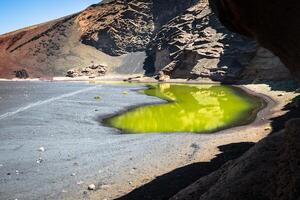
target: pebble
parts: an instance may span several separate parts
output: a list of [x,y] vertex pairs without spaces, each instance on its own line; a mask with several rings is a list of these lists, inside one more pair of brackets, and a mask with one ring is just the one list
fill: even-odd
[[285,94],[281,93],[277,95],[280,97],[285,96],[283,95]]
[[43,152],[45,152],[45,148],[44,147],[40,147],[38,150],[38,151]]
[[0,167],[3,167],[5,165],[1,164],[0,163]]
[[93,184],[91,184],[88,186],[88,190],[95,190],[96,188],[97,187]]
[[71,176],[76,176],[76,173],[72,173]]
[[129,92],[125,91],[121,94],[128,95],[128,93]]
[[130,171],[130,174],[134,174],[134,173],[137,168],[133,167]]
[[101,187],[99,188],[103,189],[107,189],[111,186],[107,185],[101,185]]
[[75,184],[80,185],[84,183],[85,182],[81,181],[79,181]]
[[273,128],[269,127],[267,127],[263,130],[268,131],[272,129]]
[[43,159],[40,157],[36,162],[39,164],[43,162]]

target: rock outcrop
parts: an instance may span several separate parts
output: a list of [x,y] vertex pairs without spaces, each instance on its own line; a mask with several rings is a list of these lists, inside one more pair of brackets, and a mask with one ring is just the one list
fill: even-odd
[[92,63],[90,66],[82,68],[75,68],[68,70],[66,76],[69,77],[73,78],[76,77],[86,76],[90,78],[93,78],[103,76],[105,75],[107,71],[107,67],[105,66],[99,65]]
[[239,80],[270,79],[274,80],[281,79],[289,79],[290,75],[280,60],[267,50],[262,50],[254,41],[235,33],[231,32],[220,23],[216,15],[212,13],[207,1],[201,0],[198,4],[192,7],[181,15],[169,21],[156,35],[149,49],[148,53],[153,59],[153,66],[160,79],[164,77],[200,79],[206,78],[217,81],[230,82]]
[[89,45],[94,47],[101,51],[110,55],[117,56],[125,54],[129,52],[144,51],[149,42],[154,31],[154,24],[152,12],[153,2],[151,1],[141,1],[137,0],[127,1],[112,1],[108,3],[95,5],[91,6],[81,13],[80,13],[76,19],[80,29],[81,34],[80,39],[83,44]]
[[173,78],[207,78],[218,81],[239,79],[244,67],[248,65],[256,50],[256,43],[252,41],[230,32],[220,24],[217,18],[211,11],[208,5],[207,1],[201,1],[196,5],[189,9],[183,14],[173,19],[159,31],[153,41],[150,54],[153,54],[155,59],[154,64],[155,70],[163,72],[162,74],[167,75]]

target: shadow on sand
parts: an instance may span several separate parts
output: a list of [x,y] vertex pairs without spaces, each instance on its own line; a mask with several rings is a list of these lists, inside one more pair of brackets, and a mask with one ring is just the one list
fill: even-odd
[[295,118],[300,118],[300,96],[296,96],[292,101],[292,102],[286,105],[283,110],[286,111],[287,111],[287,113],[281,116],[270,119],[272,120],[271,124],[272,128],[272,132],[271,134],[279,131],[283,129],[284,129],[285,123],[289,120]]
[[253,143],[234,143],[218,147],[222,153],[221,153],[215,158],[209,162],[205,162],[195,163],[175,170],[156,178],[156,179],[134,190],[128,194],[124,196],[117,199],[118,200],[163,200],[168,199],[173,196],[186,187],[198,180],[198,179],[211,173],[219,168],[228,161],[235,159],[239,157],[250,148],[255,144]]

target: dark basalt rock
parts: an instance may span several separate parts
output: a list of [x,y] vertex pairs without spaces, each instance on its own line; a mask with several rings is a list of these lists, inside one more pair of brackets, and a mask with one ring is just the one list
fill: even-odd
[[279,0],[243,0],[245,1],[237,0],[210,0],[212,7],[215,9],[224,25],[233,31],[257,39],[262,46],[270,50],[281,59],[283,63],[287,66],[293,75],[300,80],[300,69],[299,65],[300,61],[300,23],[299,16],[300,2],[296,0],[289,0],[285,1]]
[[26,79],[30,77],[29,76],[28,72],[24,69],[16,71],[14,71],[15,75],[15,77],[22,79]]
[[116,0],[98,4],[91,7],[84,11],[78,16],[77,21],[82,31],[81,38],[81,43],[92,46],[112,56],[119,56],[130,52],[145,51],[153,36],[161,27],[171,19],[182,13],[191,6],[195,4],[199,0],[163,0],[165,1],[157,0]]

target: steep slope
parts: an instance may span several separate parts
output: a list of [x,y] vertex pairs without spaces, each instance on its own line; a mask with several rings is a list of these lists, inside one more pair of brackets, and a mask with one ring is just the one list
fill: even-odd
[[31,77],[50,76],[62,75],[66,72],[68,68],[87,65],[92,61],[100,62],[99,64],[112,66],[113,67],[119,65],[122,59],[113,57],[104,54],[91,47],[84,45],[80,43],[80,33],[75,22],[75,18],[79,15],[75,14],[64,18],[43,24],[31,27],[0,36],[0,77],[13,77],[14,75],[13,71],[22,69],[26,69]]

